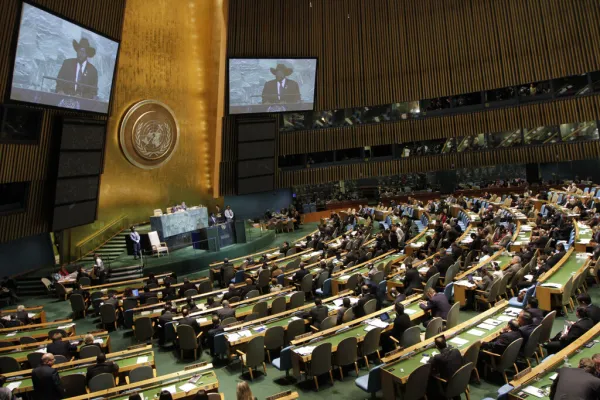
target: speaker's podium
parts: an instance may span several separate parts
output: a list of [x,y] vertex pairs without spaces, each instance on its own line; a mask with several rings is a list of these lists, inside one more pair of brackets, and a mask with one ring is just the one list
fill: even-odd
[[222,248],[237,243],[244,243],[246,242],[244,221],[231,221],[217,224],[192,233],[193,248],[198,249],[207,250],[211,252],[218,251]]

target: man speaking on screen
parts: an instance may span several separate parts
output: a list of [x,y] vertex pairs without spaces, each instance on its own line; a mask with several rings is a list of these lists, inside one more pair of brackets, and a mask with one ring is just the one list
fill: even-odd
[[80,97],[92,99],[96,97],[98,90],[98,73],[96,68],[89,62],[88,58],[93,58],[96,53],[96,49],[90,46],[88,39],[83,38],[78,42],[73,39],[73,47],[77,54],[77,58],[65,59],[58,74],[55,92]]
[[285,104],[300,103],[301,99],[299,87],[298,83],[296,81],[286,78],[293,73],[293,69],[287,67],[283,64],[278,64],[276,68],[270,68],[271,73],[275,75],[276,79],[266,82],[263,89],[262,96],[262,104]]

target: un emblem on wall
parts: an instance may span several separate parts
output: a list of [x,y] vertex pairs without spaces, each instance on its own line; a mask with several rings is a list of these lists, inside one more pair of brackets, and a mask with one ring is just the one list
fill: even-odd
[[145,169],[157,168],[168,161],[176,149],[179,138],[179,127],[173,111],[163,103],[152,100],[146,100],[135,104],[128,110],[123,119],[120,131],[120,142],[124,155],[133,165]]

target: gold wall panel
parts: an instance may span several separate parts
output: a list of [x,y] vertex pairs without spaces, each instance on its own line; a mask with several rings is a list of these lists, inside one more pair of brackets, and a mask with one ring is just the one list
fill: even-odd
[[[220,56],[224,25],[222,0],[127,0],[112,111],[108,124],[104,174],[101,181],[98,218],[96,223],[72,230],[71,243],[76,243],[121,216],[127,215],[129,222],[147,221],[154,209],[166,207],[184,201],[189,205],[203,204],[212,207],[219,199],[213,199],[213,168],[215,161],[215,148],[217,119],[223,117],[217,108],[220,74],[223,70]],[[143,170],[130,164],[121,151],[118,132],[123,115],[133,104],[147,99],[160,101],[172,109],[179,124],[180,136],[178,148],[167,163],[153,170]]]

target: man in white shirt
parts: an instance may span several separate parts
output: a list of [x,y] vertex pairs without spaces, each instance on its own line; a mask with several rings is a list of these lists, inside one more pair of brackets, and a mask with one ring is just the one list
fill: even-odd
[[134,259],[136,259],[141,256],[140,255],[141,249],[140,241],[140,237],[139,233],[137,233],[135,228],[133,225],[131,228],[130,239],[132,240],[133,244]]
[[225,212],[224,210],[224,215],[226,219],[227,222],[229,222],[233,220],[234,216],[234,214],[229,205],[227,205],[226,208]]

